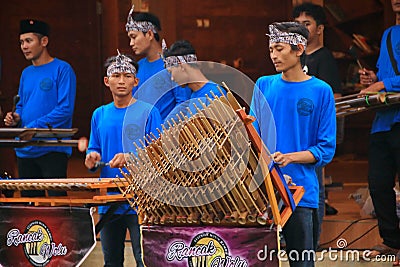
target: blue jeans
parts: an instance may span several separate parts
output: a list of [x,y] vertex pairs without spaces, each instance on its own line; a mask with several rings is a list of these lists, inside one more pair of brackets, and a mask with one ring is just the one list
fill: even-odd
[[132,214],[124,215],[114,214],[110,219],[104,226],[100,233],[103,254],[104,256],[104,267],[123,267],[124,259],[124,251],[125,245],[126,231],[129,230],[130,237],[132,245],[133,252],[136,262],[137,267],[143,267],[141,247],[141,242],[140,227],[138,223],[138,217],[136,214]]
[[318,229],[316,221],[318,220],[317,209],[301,207],[297,207],[283,228],[283,232],[286,243],[286,252],[288,256],[290,265],[292,267],[314,267],[314,259],[313,254],[315,251],[317,244],[317,238],[316,238]]

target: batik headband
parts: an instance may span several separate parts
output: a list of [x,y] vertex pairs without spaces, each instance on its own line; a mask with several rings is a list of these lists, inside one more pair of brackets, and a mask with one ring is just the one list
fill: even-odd
[[118,55],[116,56],[115,61],[113,61],[107,69],[107,75],[109,78],[112,74],[117,73],[130,73],[134,75],[136,75],[136,69],[134,65],[132,63],[132,59],[124,55],[121,55],[117,49]]
[[[162,58],[163,59],[165,68],[170,68],[168,67],[176,66],[183,63],[190,63],[197,62],[197,56],[194,54],[186,54],[188,55],[172,56],[172,55],[165,58],[163,55]],[[165,40],[163,38],[162,42],[162,46],[163,54],[166,50],[167,52],[167,48]]]
[[170,68],[168,67],[176,66],[179,64],[185,63],[189,63],[196,62],[197,60],[197,58],[195,54],[186,54],[188,55],[174,56],[170,56],[166,58],[163,59],[164,61],[165,68]]
[[133,18],[134,5],[133,5],[128,15],[126,26],[126,30],[127,32],[132,31],[136,31],[145,32],[152,31],[153,33],[157,33],[156,27],[151,22],[147,21],[135,21]]
[[303,36],[297,33],[292,33],[280,31],[276,26],[271,24],[270,26],[269,24],[269,31],[270,33],[265,35],[269,36],[269,44],[276,43],[287,43],[292,45],[296,45],[300,44],[304,45],[305,48],[307,44],[307,39]]

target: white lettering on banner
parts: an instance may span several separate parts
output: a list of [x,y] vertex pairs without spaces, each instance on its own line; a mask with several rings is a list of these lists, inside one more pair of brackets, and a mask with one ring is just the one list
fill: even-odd
[[7,246],[13,246],[11,245],[17,246],[20,244],[35,242],[39,242],[42,241],[44,236],[42,230],[40,229],[39,228],[37,232],[30,232],[23,234],[20,233],[19,229],[12,229],[8,232],[7,237]]
[[200,245],[192,247],[186,246],[185,242],[180,241],[179,241],[172,243],[169,248],[166,257],[168,261],[172,261],[175,259],[179,261],[180,261],[184,258],[193,257],[206,256],[210,256],[215,254],[216,252],[216,248],[213,241],[208,241],[210,242],[206,245]]
[[53,256],[63,256],[67,254],[67,248],[60,243],[56,248],[56,246],[54,242],[52,242],[51,245],[47,244],[43,244],[40,250],[40,255],[44,258],[49,258]]
[[238,256],[233,259],[232,257],[228,256],[225,259],[220,256],[217,256],[211,263],[210,267],[247,267],[248,265],[248,264],[245,260],[241,260]]

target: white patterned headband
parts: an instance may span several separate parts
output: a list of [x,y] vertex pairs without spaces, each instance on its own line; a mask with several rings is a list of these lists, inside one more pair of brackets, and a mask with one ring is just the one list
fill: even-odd
[[197,60],[197,58],[195,54],[186,54],[188,55],[174,56],[168,56],[167,58],[163,58],[164,62],[165,68],[170,68],[168,67],[176,66],[183,63],[189,63],[196,62]]
[[147,21],[135,21],[133,18],[134,5],[133,5],[128,15],[126,26],[126,30],[127,32],[132,31],[136,31],[145,32],[152,31],[153,33],[157,33],[156,27],[151,22]]
[[303,36],[297,33],[292,33],[280,31],[275,25],[271,24],[270,26],[269,24],[269,31],[270,33],[265,35],[269,36],[269,44],[276,43],[287,43],[293,45],[303,44],[305,48],[307,45],[307,39]]
[[[172,56],[172,55],[165,58],[162,54],[161,56],[164,62],[164,67],[167,68],[174,66],[176,66],[183,63],[188,63],[197,62],[197,56],[194,54],[186,54],[188,55]],[[165,40],[163,38],[162,43],[162,47],[163,53],[168,50],[167,47]]]
[[121,55],[119,51],[117,49],[118,53],[118,54],[115,59],[110,65],[107,69],[107,76],[109,77],[113,75],[111,74],[118,73],[130,73],[136,76],[136,69],[134,65],[132,63],[132,59],[124,55]]

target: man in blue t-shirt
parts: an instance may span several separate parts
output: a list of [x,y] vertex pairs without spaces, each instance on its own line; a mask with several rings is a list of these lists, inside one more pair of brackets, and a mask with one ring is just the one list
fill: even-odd
[[[330,85],[333,90],[334,96],[336,98],[342,95],[341,81],[338,67],[336,61],[331,52],[328,48],[324,46],[324,32],[327,21],[323,6],[321,6],[310,2],[306,2],[299,5],[295,6],[292,12],[292,16],[296,22],[303,24],[309,30],[309,36],[307,42],[307,48],[304,55],[301,59],[303,68],[306,74],[317,77]],[[324,215],[333,215],[338,212],[336,209],[329,205],[326,195],[324,180],[324,173],[323,166],[316,168],[319,185],[319,208],[318,212],[319,216],[319,227],[320,231]],[[344,117],[337,118],[337,144],[342,142],[344,131]]]
[[[303,72],[300,59],[305,50],[308,36],[308,31],[303,25],[293,22],[272,23],[269,27],[269,46],[270,56],[276,70],[279,74],[261,77],[257,80],[251,105],[251,112],[256,118],[254,125],[272,155],[274,161],[282,167],[282,172],[290,176],[295,184],[304,187],[305,193],[295,210],[283,228],[283,232],[286,242],[287,255],[299,255],[298,259],[289,257],[290,266],[314,266],[313,259],[301,258],[304,252],[311,252],[316,249],[318,232],[318,218],[317,211],[319,200],[319,187],[315,168],[329,163],[334,155],[336,139],[336,124],[334,99],[331,87],[326,83]],[[276,133],[276,148],[273,132],[273,123],[275,123]]]
[[[163,53],[163,58],[165,67],[170,74],[171,79],[175,81],[178,86],[189,88],[191,92],[189,100],[176,106],[165,120],[166,121],[170,118],[176,118],[176,114],[183,112],[186,116],[190,117],[190,113],[194,114],[198,112],[194,104],[200,109],[202,109],[202,103],[209,105],[206,95],[212,99],[214,94],[216,96],[221,96],[221,90],[225,95],[225,91],[222,86],[219,86],[215,83],[209,80],[203,73],[200,68],[201,68],[197,59],[196,52],[191,43],[186,40],[177,40],[169,49],[165,49]],[[190,112],[186,109],[190,107]]]
[[[20,21],[20,47],[26,59],[33,64],[24,69],[21,75],[18,94],[20,99],[16,106],[15,112],[8,112],[4,120],[6,126],[16,127],[37,128],[71,128],[76,92],[76,77],[74,72],[70,65],[66,62],[51,56],[47,50],[47,46],[49,42],[49,27],[47,23],[41,21],[28,19]],[[19,177],[28,178],[67,178],[67,166],[68,158],[72,152],[72,147],[40,146],[30,146],[16,149]],[[33,192],[22,191],[22,196],[44,196],[44,192],[39,191]],[[65,192],[49,191],[49,195],[65,195]]]
[[164,67],[164,63],[161,57],[162,53],[162,48],[160,42],[160,37],[158,32],[162,29],[159,19],[153,14],[144,12],[142,13],[133,14],[133,6],[127,18],[126,30],[130,39],[130,45],[135,55],[144,57],[138,61],[139,69],[137,76],[139,79],[139,84],[134,88],[133,93],[137,99],[153,104],[159,109],[163,121],[173,108],[177,105],[189,99],[190,93],[190,89],[178,87],[171,80]]
[[[369,169],[368,178],[369,188],[375,211],[378,221],[379,232],[384,242],[372,247],[371,258],[383,254],[397,254],[400,259],[400,234],[399,219],[396,213],[396,197],[394,189],[397,178],[400,174],[400,107],[397,106],[377,111],[371,130],[369,149]],[[361,95],[381,93],[400,93],[400,87],[400,5],[399,1],[392,0],[392,8],[396,15],[396,25],[385,30],[381,42],[380,52],[377,64],[378,71],[376,75],[372,70],[360,69],[360,82],[368,87],[360,91]],[[390,58],[388,42],[391,44],[393,55],[393,60]]]
[[[87,169],[93,169],[99,161],[105,162],[106,166],[101,169],[100,177],[113,178],[121,175],[119,168],[123,168],[126,162],[125,157],[128,152],[136,153],[135,142],[139,147],[144,136],[156,132],[161,123],[161,117],[156,107],[132,97],[132,89],[138,82],[136,75],[138,67],[137,63],[124,54],[109,58],[106,62],[107,74],[104,78],[104,83],[110,90],[113,97],[113,102],[102,106],[95,110],[92,117],[90,138],[85,163]],[[129,229],[133,252],[138,267],[144,266],[142,260],[140,232],[137,213],[127,204],[121,204],[104,226],[100,233],[105,265],[103,266],[123,266],[126,231]],[[102,217],[108,210],[110,206],[100,206],[99,213]]]

